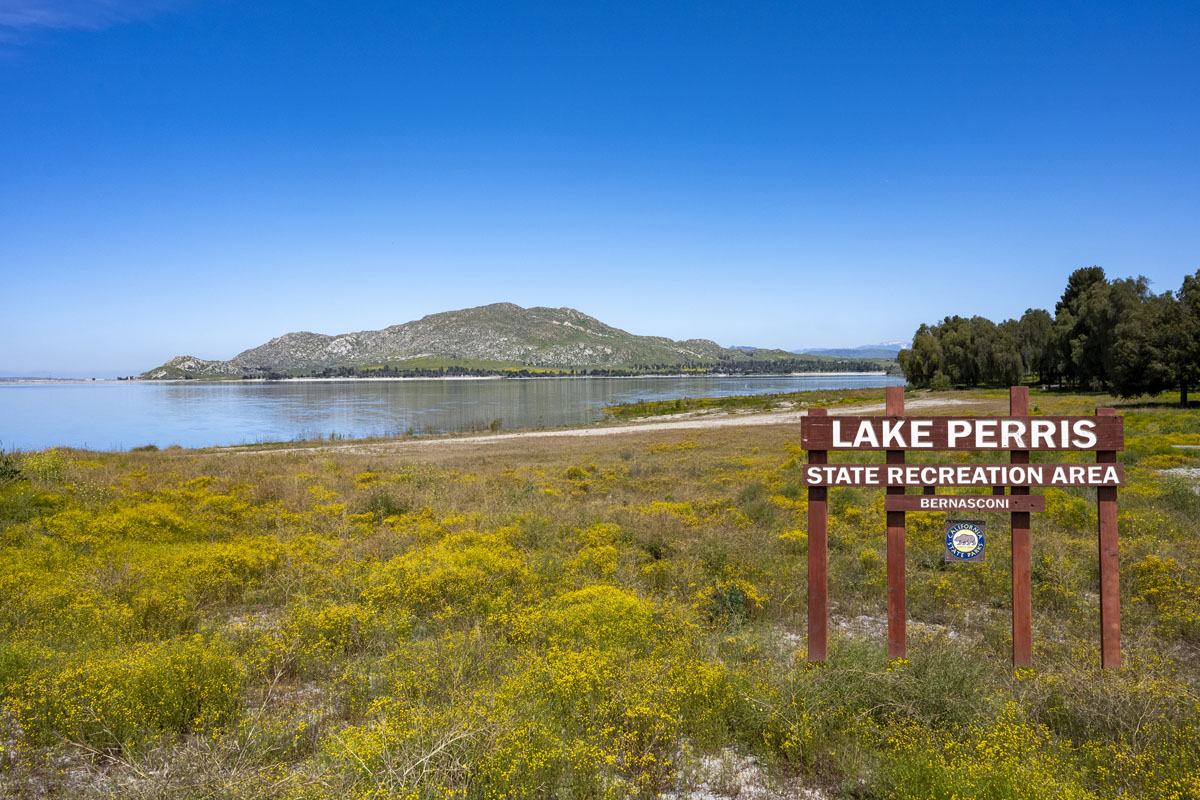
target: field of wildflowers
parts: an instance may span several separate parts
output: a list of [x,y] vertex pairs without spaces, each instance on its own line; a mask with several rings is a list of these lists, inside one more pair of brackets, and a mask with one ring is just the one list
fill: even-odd
[[[347,447],[254,452],[165,451],[112,453],[57,450],[0,457],[0,797],[424,798],[738,796],[738,776],[706,774],[710,765],[735,757],[754,763],[755,792],[784,794],[808,786],[818,798],[1200,798],[1200,496],[1183,468],[1199,467],[1200,446],[1200,413],[1151,403],[1033,392],[1034,413],[1089,414],[1096,405],[1117,405],[1126,418],[1128,486],[1121,491],[1123,669],[1099,670],[1095,498],[1089,490],[1046,490],[1047,512],[1034,516],[1034,669],[1014,672],[1009,664],[1009,586],[1006,518],[990,515],[988,560],[978,565],[944,564],[940,514],[908,515],[909,659],[888,663],[885,642],[884,512],[881,490],[831,490],[831,655],[826,667],[805,664],[806,506],[798,425],[658,431],[601,437],[519,439],[446,447],[411,441],[368,455]],[[1008,396],[974,391],[973,413],[1003,412]],[[833,460],[872,460],[872,455],[834,455]],[[933,453],[928,460],[978,457]]]

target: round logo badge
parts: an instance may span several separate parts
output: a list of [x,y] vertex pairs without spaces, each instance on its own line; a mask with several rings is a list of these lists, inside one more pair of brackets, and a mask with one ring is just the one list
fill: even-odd
[[985,543],[983,527],[975,522],[963,521],[953,523],[947,527],[945,542],[947,553],[956,559],[967,560],[973,559],[983,552]]

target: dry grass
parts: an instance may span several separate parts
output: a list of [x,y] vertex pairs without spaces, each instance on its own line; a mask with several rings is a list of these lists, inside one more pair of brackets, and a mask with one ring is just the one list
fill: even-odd
[[[831,796],[1086,797],[1185,797],[1198,789],[1200,498],[1168,470],[1197,465],[1197,457],[1170,444],[1200,442],[1200,415],[1168,408],[1129,407],[1128,487],[1122,491],[1122,598],[1128,667],[1111,674],[1097,669],[1094,505],[1086,490],[1047,492],[1049,510],[1034,521],[1036,671],[1014,676],[1008,665],[1008,576],[1004,519],[994,515],[986,564],[948,568],[941,559],[940,516],[909,515],[910,662],[888,664],[881,634],[885,609],[882,494],[871,490],[834,490],[830,535],[833,654],[826,668],[804,667],[806,536],[797,424],[629,431],[610,435],[494,438],[449,446],[400,440],[366,452],[356,445],[248,453],[173,451],[108,454],[56,450],[38,455],[0,489],[0,791],[7,797],[502,797],[616,797],[736,787],[704,766],[732,761],[758,765],[752,784],[781,792],[816,786]],[[1034,394],[1043,413],[1083,413],[1112,399]],[[971,393],[971,414],[1006,411],[1004,394]]]

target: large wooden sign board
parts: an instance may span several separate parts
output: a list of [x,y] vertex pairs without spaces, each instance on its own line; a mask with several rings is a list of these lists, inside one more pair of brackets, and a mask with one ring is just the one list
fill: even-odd
[[[1011,387],[1008,417],[905,417],[902,386],[887,388],[885,416],[828,416],[826,409],[811,409],[801,423],[802,446],[809,454],[801,479],[808,486],[809,541],[808,564],[809,591],[808,660],[823,661],[827,658],[827,493],[830,486],[886,486],[888,634],[889,658],[906,656],[905,565],[905,513],[910,512],[994,511],[1011,513],[1011,529],[1013,666],[1020,667],[1032,665],[1030,514],[1045,510],[1045,498],[1030,495],[1030,486],[1089,486],[1097,488],[1100,591],[1100,628],[1101,662],[1104,667],[1120,666],[1117,488],[1124,483],[1123,466],[1116,463],[1116,451],[1124,449],[1123,419],[1110,408],[1098,408],[1094,417],[1029,417],[1027,387]],[[997,450],[1010,452],[1010,464],[905,464],[906,451]],[[1029,452],[1034,451],[1096,451],[1096,464],[1066,463],[1030,464]],[[830,450],[885,450],[885,465],[828,464]],[[991,486],[991,495],[936,495],[937,486]],[[906,495],[906,486],[923,486],[922,495]]]

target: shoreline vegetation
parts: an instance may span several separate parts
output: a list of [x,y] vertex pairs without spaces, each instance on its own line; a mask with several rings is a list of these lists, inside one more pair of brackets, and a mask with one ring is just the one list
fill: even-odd
[[727,372],[669,372],[610,374],[573,374],[568,372],[539,374],[500,373],[480,375],[379,376],[375,375],[271,377],[156,379],[110,379],[115,380],[132,380],[144,383],[164,384],[171,383],[314,382],[362,381],[495,380],[505,379],[518,380],[576,379],[609,378],[613,379],[636,378],[725,378],[729,377],[762,378],[844,376],[885,376],[891,374],[885,370],[863,371],[833,371],[773,373],[769,372],[747,373]]
[[672,400],[638,401],[607,406],[601,408],[607,419],[633,419],[702,412],[707,413],[722,411],[730,413],[745,412],[763,412],[784,409],[805,409],[811,407],[828,407],[834,405],[859,404],[882,399],[884,394],[882,389],[847,389],[841,390],[809,391],[732,396],[728,397],[682,398]]
[[[1162,396],[1131,399],[1033,390],[1032,413],[1081,415],[1112,405],[1126,418],[1125,485],[1121,490],[1121,603],[1125,667],[1102,671],[1098,665],[1094,494],[1088,489],[1043,489],[1048,510],[1033,518],[1034,669],[1010,667],[1007,515],[986,514],[992,553],[981,565],[945,565],[941,514],[908,515],[909,659],[886,660],[883,491],[830,489],[830,660],[820,668],[805,664],[806,508],[797,418],[806,406],[875,414],[884,390],[843,390],[788,397],[766,411],[757,397],[730,398],[725,406],[639,404],[603,426],[519,435],[355,442],[291,449],[100,452],[61,449],[0,454],[0,795],[16,798],[227,798],[766,797],[858,798],[935,797],[1089,800],[1118,796],[1166,800],[1200,795],[1200,449],[1200,416]],[[1006,391],[911,392],[908,407],[927,413],[1004,414]],[[833,462],[875,463],[874,454],[836,453]],[[990,455],[963,452],[954,463],[989,463]],[[708,420],[764,423],[687,427]]]
[[123,377],[116,380],[154,382],[225,382],[321,380],[400,380],[512,378],[517,379],[556,378],[694,377],[778,377],[816,375],[902,375],[899,361],[889,359],[856,360],[828,364],[818,361],[781,359],[775,362],[748,362],[741,365],[734,363],[666,366],[662,367],[533,367],[526,365],[482,366],[459,365],[420,367],[375,367],[326,369],[318,371],[286,372],[259,370],[244,373],[239,376]]

